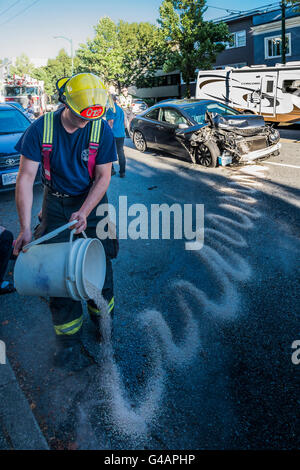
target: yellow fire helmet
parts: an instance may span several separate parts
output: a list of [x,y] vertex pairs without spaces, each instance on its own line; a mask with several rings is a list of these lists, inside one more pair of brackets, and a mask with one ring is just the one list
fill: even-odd
[[67,105],[72,112],[83,119],[88,120],[95,120],[101,118],[105,112],[106,107],[109,97],[107,89],[100,79],[95,75],[91,73],[80,73],[70,78],[64,77],[57,81],[56,85],[59,95],[59,101]]

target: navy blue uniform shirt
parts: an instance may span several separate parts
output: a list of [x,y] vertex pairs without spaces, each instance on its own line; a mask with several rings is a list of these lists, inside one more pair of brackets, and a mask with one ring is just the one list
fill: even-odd
[[[61,114],[64,108],[54,112],[53,127],[53,150],[50,157],[51,177],[51,188],[55,191],[73,196],[84,194],[91,187],[91,182],[88,171],[88,149],[92,123],[91,121],[82,129],[78,129],[72,134],[68,133],[61,124]],[[38,162],[42,162],[42,147],[43,137],[44,115],[32,123],[20,139],[16,146],[16,150],[29,159]],[[106,121],[102,119],[100,141],[99,148],[96,159],[96,165],[117,161],[117,156],[113,133]]]

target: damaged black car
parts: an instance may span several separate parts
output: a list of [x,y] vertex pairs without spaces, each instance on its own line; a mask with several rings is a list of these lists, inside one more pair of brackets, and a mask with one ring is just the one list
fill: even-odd
[[208,167],[215,167],[219,165],[226,165],[232,163],[242,163],[266,158],[272,155],[278,155],[280,148],[280,135],[277,129],[265,123],[264,117],[254,114],[245,114],[221,103],[211,100],[176,100],[159,103],[133,119],[130,126],[131,135],[136,148],[143,152],[150,148],[167,152],[173,155],[183,157],[195,163]]

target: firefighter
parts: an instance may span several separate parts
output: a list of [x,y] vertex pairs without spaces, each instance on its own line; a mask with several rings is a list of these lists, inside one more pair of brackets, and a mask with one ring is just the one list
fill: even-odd
[[[112,162],[117,160],[113,133],[106,121],[100,118],[104,115],[108,99],[108,93],[100,79],[91,73],[82,73],[69,78],[61,78],[57,83],[59,98],[64,106],[53,113],[47,113],[32,124],[21,138],[16,147],[21,155],[21,159],[16,188],[16,201],[20,222],[21,230],[15,244],[14,255],[18,254],[24,245],[32,240],[31,225],[31,214],[33,195],[33,184],[41,162],[44,194],[40,225],[34,236],[39,237],[57,228],[70,221],[78,220],[74,226],[78,235],[84,231],[88,237],[96,238],[96,226],[100,219],[96,215],[96,210],[99,204],[108,203],[106,192],[110,182]],[[55,366],[64,367],[68,364],[70,369],[77,370],[90,364],[90,359],[85,355],[80,342],[80,335],[83,319],[81,303],[68,298],[50,298],[50,306],[57,342],[54,360]],[[114,307],[112,260],[117,254],[116,240],[107,239],[102,241],[106,254],[106,277],[102,292],[103,297],[107,302],[112,316]],[[88,303],[88,311],[95,326],[96,338],[101,342],[101,313],[90,299]],[[57,243],[69,240],[69,234],[65,231],[49,242]]]

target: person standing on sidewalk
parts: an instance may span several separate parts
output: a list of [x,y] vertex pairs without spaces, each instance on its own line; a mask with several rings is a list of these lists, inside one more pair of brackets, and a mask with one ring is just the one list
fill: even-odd
[[127,131],[129,137],[130,125],[131,122],[134,117],[134,115],[132,111],[132,97],[128,92],[128,88],[124,86],[121,90],[121,95],[120,93],[119,99],[120,105],[123,110],[125,114],[125,127]]
[[[116,144],[117,151],[120,169],[119,172],[121,178],[125,177],[126,161],[124,150],[125,128],[125,117],[124,112],[117,102],[117,96],[112,94],[112,100],[113,98],[115,109],[115,113],[110,107],[108,110],[106,116],[107,121],[113,132]],[[112,174],[115,174],[114,168],[112,165]]]
[[[101,218],[96,215],[97,206],[108,203],[106,192],[110,182],[112,162],[117,159],[114,136],[107,122],[101,118],[104,114],[109,94],[100,79],[91,73],[82,73],[69,78],[64,77],[57,82],[59,99],[65,106],[53,113],[48,113],[37,120],[29,127],[16,146],[21,155],[20,167],[16,187],[16,202],[20,221],[21,231],[15,243],[14,254],[18,255],[23,246],[32,240],[31,223],[31,215],[33,195],[33,185],[40,162],[42,166],[42,176],[45,190],[40,225],[36,234],[37,238],[71,221],[78,221],[71,228],[76,228],[77,235],[84,231],[89,238],[96,238],[96,227]],[[50,306],[57,342],[54,363],[57,367],[66,367],[72,370],[78,370],[90,364],[90,359],[85,355],[80,343],[80,333],[83,320],[81,302],[68,298],[50,298]],[[112,239],[102,240],[106,255],[106,276],[102,294],[108,305],[112,316],[114,307],[112,260],[117,254],[117,242]],[[101,313],[92,300],[88,300],[88,310],[91,319],[96,326],[96,338],[101,341]],[[58,236],[46,242],[58,243],[70,240],[68,232],[64,231]]]

